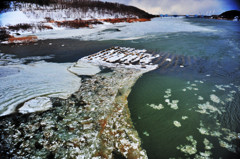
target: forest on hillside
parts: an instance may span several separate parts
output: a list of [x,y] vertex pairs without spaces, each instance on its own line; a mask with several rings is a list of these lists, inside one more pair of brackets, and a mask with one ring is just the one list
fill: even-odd
[[[6,11],[11,8],[10,7],[10,6],[14,6],[20,2],[25,3],[29,3],[36,4],[40,6],[50,6],[48,5],[54,6],[54,9],[66,9],[73,8],[80,9],[84,12],[88,12],[89,10],[99,12],[100,14],[107,11],[109,13],[119,13],[123,15],[133,15],[140,18],[153,18],[154,16],[138,8],[133,6],[129,6],[122,4],[116,3],[106,2],[95,0],[14,0],[16,1],[8,0],[4,0],[0,2],[0,11],[2,12]],[[11,3],[13,4],[15,5],[11,5]]]

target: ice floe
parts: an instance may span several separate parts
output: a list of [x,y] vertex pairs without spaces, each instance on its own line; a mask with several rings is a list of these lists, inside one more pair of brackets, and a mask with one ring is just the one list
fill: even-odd
[[228,143],[223,140],[219,139],[219,143],[221,147],[225,148],[230,151],[236,153],[236,150],[234,145]]
[[62,64],[54,63],[49,63],[42,61],[24,65],[19,64],[17,65],[0,66],[0,69],[4,68],[11,69],[13,72],[15,69],[15,74],[7,75],[0,77],[0,84],[1,82],[0,89],[0,116],[8,115],[14,112],[16,107],[20,104],[24,103],[24,102],[37,97],[42,96],[48,96],[55,97],[66,98],[73,93],[78,90],[81,84],[81,79],[67,70],[68,67],[72,65],[72,63],[60,63]]
[[129,68],[141,70],[146,72],[147,71],[153,70],[157,68],[157,65],[152,65],[152,60],[158,57],[160,55],[153,56],[152,54],[146,53],[146,50],[137,50],[133,48],[119,47],[115,47],[108,49],[95,53],[97,54],[90,55],[82,58],[77,62],[82,62],[91,63],[96,65],[109,67],[112,68],[116,67],[123,68]]
[[173,124],[177,127],[181,127],[181,123],[178,121],[174,121]]
[[196,149],[197,142],[198,141],[194,140],[193,136],[189,136],[185,138],[190,142],[191,142],[191,145],[181,145],[177,147],[177,149],[188,155],[192,155],[197,153],[197,147]]
[[201,96],[198,96],[198,100],[203,100],[205,99]]
[[159,110],[163,109],[165,107],[161,104],[157,105],[153,104],[148,104],[146,105],[154,109]]
[[143,133],[145,136],[149,136],[149,133],[146,131],[145,131]]
[[24,103],[24,105],[20,108],[18,110],[20,113],[25,114],[34,112],[45,111],[51,108],[52,108],[52,103],[50,99],[51,98],[45,97],[37,97],[37,98],[30,100]]
[[39,56],[32,56],[21,58],[17,58],[16,55],[7,54],[3,53],[0,53],[0,66],[14,65],[19,64],[24,64],[28,62],[28,63],[31,62],[35,62],[43,60],[52,59],[54,56],[55,55]]
[[188,119],[188,116],[182,116],[182,120],[184,120]]
[[210,142],[210,141],[205,138],[204,137],[204,141],[203,142],[205,146],[205,150],[211,150],[213,148],[213,144],[211,143]]
[[90,75],[88,76],[94,75],[100,72],[101,71],[99,67],[100,66],[97,66],[93,64],[81,61],[80,59],[78,62],[68,68],[69,71],[77,75]]
[[211,94],[210,97],[211,100],[216,103],[220,103],[220,98],[214,94]]
[[216,112],[220,114],[222,114],[222,112],[217,108],[210,104],[210,102],[207,102],[203,104],[198,104],[198,108],[201,110],[195,110],[198,112],[204,114],[208,114]]
[[201,128],[197,128],[202,135],[209,135],[209,130],[203,127],[199,127]]

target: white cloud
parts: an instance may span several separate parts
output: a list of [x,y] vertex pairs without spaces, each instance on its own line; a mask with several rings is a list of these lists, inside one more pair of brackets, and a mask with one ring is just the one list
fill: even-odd
[[201,14],[206,14],[211,12],[211,14],[218,14],[224,11],[222,1],[218,0],[107,0],[109,1],[122,3],[130,5],[135,6],[148,12],[154,14]]

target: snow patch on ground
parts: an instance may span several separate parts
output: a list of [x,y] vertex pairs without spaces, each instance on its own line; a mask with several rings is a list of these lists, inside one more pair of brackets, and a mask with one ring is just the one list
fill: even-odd
[[30,23],[30,19],[21,11],[10,11],[12,12],[8,12],[0,14],[0,25],[3,26],[16,25],[22,23],[28,23],[28,24]]

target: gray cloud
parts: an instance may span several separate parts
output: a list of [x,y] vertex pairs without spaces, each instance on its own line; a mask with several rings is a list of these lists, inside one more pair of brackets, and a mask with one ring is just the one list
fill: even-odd
[[218,14],[224,11],[222,1],[216,0],[108,0],[106,1],[117,2],[135,6],[153,14]]

